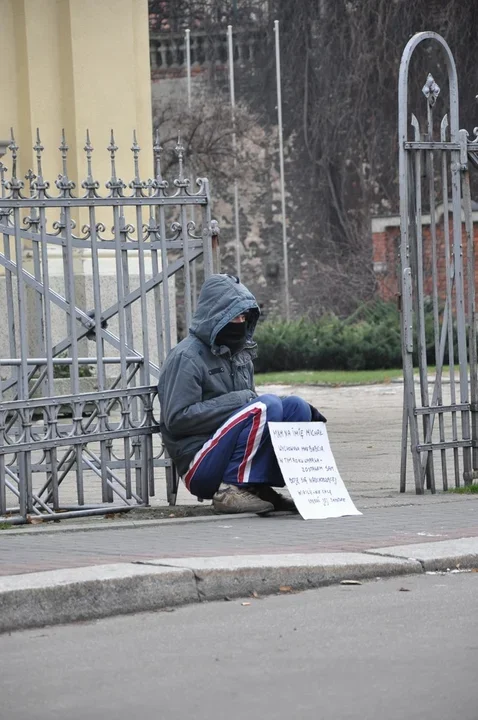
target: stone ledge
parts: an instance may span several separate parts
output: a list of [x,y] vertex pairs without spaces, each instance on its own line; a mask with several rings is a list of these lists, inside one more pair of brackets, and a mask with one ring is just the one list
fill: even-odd
[[4,577],[0,577],[0,632],[79,621],[91,620],[116,615],[159,609],[198,601],[198,597],[194,575],[191,570],[155,567],[123,563],[74,569],[67,569]]
[[324,553],[322,554],[295,554],[193,558],[164,559],[153,562],[163,566],[188,568],[193,571],[197,581],[198,594],[201,600],[219,600],[224,598],[243,597],[256,593],[261,596],[280,592],[282,587],[286,586],[299,591],[338,583],[344,580],[361,580],[422,572],[421,564],[415,561],[392,558],[379,558],[361,553]]
[[152,611],[202,601],[220,600],[255,595],[263,596],[286,591],[298,591],[338,583],[344,580],[363,580],[423,572],[420,562],[413,560],[384,557],[359,553],[314,554],[235,556],[208,558],[187,558],[151,560],[147,564],[125,563],[0,577],[0,633],[48,625],[93,620],[115,615]]

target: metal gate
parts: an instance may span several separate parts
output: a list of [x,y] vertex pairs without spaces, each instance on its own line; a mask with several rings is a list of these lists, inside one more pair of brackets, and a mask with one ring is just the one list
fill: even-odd
[[103,196],[93,171],[93,149],[88,132],[84,149],[85,179],[76,193],[67,168],[68,147],[63,133],[60,149],[61,172],[54,184],[47,183],[42,170],[43,147],[38,131],[35,145],[36,169],[27,171],[24,184],[18,166],[18,148],[12,131],[9,170],[0,162],[0,235],[0,318],[0,521],[17,522],[111,512],[148,504],[155,491],[155,474],[166,475],[169,502],[175,502],[175,475],[169,459],[165,456],[158,433],[157,380],[160,364],[176,338],[177,327],[188,328],[196,297],[197,282],[213,272],[213,236],[217,223],[211,222],[208,180],[199,178],[197,191],[192,191],[183,166],[184,150],[179,141],[176,149],[179,171],[171,189],[161,174],[161,148],[157,136],[153,147],[154,179],[141,180],[139,166],[140,148],[134,135],[132,147],[132,180],[127,186],[117,174],[117,150],[113,131],[108,148],[111,174]]
[[[435,493],[440,479],[444,491],[451,485],[470,484],[478,473],[477,416],[477,380],[474,241],[469,168],[471,163],[475,165],[478,152],[477,136],[470,142],[467,131],[459,129],[459,100],[456,68],[451,51],[444,39],[433,32],[423,32],[414,36],[406,46],[401,60],[399,83],[399,177],[400,183],[402,344],[404,376],[404,400],[400,491],[405,492],[408,436],[409,431],[416,493],[422,494],[426,488]],[[422,107],[417,100],[413,114],[409,110],[412,76],[410,66],[414,52],[424,40],[429,47],[441,48],[442,64],[422,78]],[[435,356],[435,373],[429,374],[429,356]],[[418,384],[414,375],[414,364],[418,366]],[[448,88],[448,98],[439,88]]]

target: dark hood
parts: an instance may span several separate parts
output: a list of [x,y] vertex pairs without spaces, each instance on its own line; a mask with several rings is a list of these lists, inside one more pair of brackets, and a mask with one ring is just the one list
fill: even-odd
[[218,332],[228,323],[242,313],[247,313],[246,346],[252,344],[252,338],[260,312],[255,298],[252,294],[236,277],[224,274],[214,274],[206,280],[201,289],[196,310],[193,316],[190,331],[212,349]]

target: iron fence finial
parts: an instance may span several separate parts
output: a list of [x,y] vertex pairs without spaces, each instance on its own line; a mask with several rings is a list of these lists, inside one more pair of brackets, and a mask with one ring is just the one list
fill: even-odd
[[161,157],[163,149],[160,142],[159,128],[155,130],[153,147],[154,167],[154,179],[151,185],[157,195],[164,195],[164,191],[169,185],[167,181],[162,179],[161,164]]
[[183,172],[183,167],[184,153],[185,149],[181,142],[181,134],[182,133],[178,132],[178,138],[175,150],[177,157],[178,157],[179,167],[178,179],[181,181],[184,179]]
[[75,183],[68,178],[67,160],[69,147],[66,141],[66,135],[63,127],[62,132],[61,141],[59,147],[62,159],[62,172],[58,177],[55,183],[56,187],[60,190],[60,197],[72,197],[72,191],[75,187]]
[[36,140],[35,145],[32,147],[36,154],[37,170],[37,174],[40,178],[42,175],[42,154],[44,147],[41,142],[39,128],[36,128]]
[[15,140],[14,132],[12,126],[11,131],[11,141],[8,147],[12,156],[12,163],[11,178],[10,182],[6,183],[5,187],[11,191],[11,199],[22,199],[21,191],[24,186],[24,182],[17,177],[17,156],[19,147]]
[[134,164],[134,176],[133,180],[129,183],[129,187],[134,190],[135,197],[139,197],[143,196],[143,190],[147,187],[147,183],[141,180],[139,174],[139,155],[141,148],[137,141],[137,136],[135,128],[133,131],[133,143],[131,147],[131,151],[133,152]]
[[116,154],[118,147],[115,142],[114,132],[111,128],[110,142],[106,149],[110,152],[111,172],[111,179],[106,183],[106,187],[111,190],[110,197],[123,197],[123,190],[126,186],[121,178],[117,177],[116,170]]
[[81,185],[86,191],[86,197],[94,198],[99,196],[97,192],[100,186],[99,182],[94,180],[92,172],[92,154],[94,149],[91,142],[89,130],[87,127],[86,134],[86,140],[84,150],[86,154],[87,166],[87,176]]
[[426,98],[430,106],[433,107],[440,92],[440,88],[434,79],[430,72],[428,73],[426,82],[422,89],[422,91]]

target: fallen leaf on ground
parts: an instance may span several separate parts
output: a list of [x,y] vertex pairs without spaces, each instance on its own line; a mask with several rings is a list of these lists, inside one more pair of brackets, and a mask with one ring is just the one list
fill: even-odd
[[292,591],[292,587],[290,586],[280,586],[279,591],[282,592],[290,592]]
[[249,602],[242,602],[241,605],[244,606],[249,606],[252,604]]
[[251,594],[254,598],[258,599],[260,598],[259,594],[255,591],[254,590]]
[[43,522],[43,519],[40,517],[34,517],[28,516],[27,521],[28,524],[32,524],[34,525],[39,524]]
[[357,580],[343,580],[339,583],[342,585],[362,585],[362,582]]

